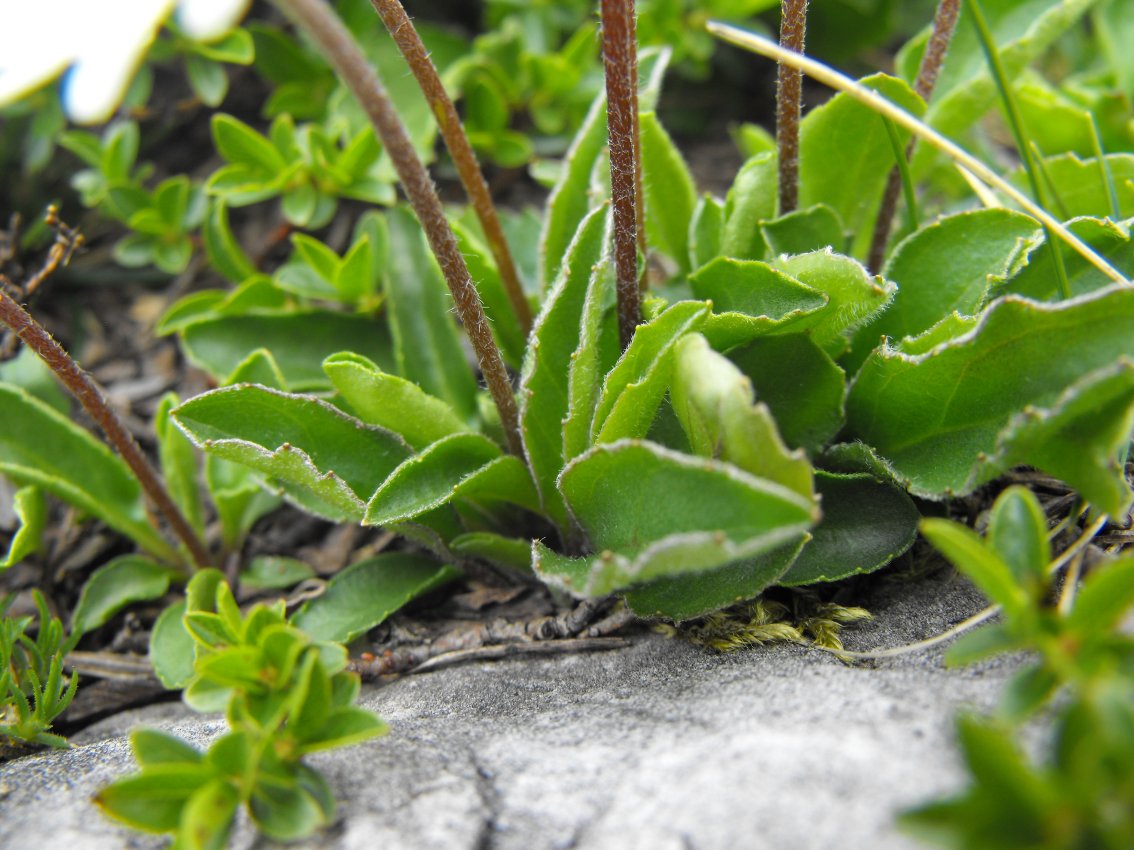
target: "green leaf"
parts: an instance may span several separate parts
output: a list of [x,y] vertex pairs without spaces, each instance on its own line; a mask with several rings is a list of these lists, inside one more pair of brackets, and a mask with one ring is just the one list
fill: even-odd
[[318,801],[300,787],[288,787],[261,782],[254,789],[249,804],[253,822],[260,831],[270,838],[282,841],[289,841],[306,836],[327,822],[327,817]]
[[375,556],[352,565],[335,576],[328,584],[324,594],[308,602],[292,616],[291,623],[316,639],[348,643],[380,623],[410,601],[460,576],[460,571],[429,558],[400,552]]
[[[593,103],[566,155],[566,164],[547,201],[547,211],[540,240],[541,278],[545,286],[550,286],[557,278],[583,221],[593,209],[593,199],[589,191],[592,174],[607,145],[606,111],[605,96],[601,93]],[[670,55],[668,50],[646,49],[639,53],[639,109],[645,113],[654,109]]]
[[118,557],[96,570],[84,585],[71,619],[70,630],[74,633],[83,634],[104,624],[117,612],[131,603],[159,598],[165,594],[175,573],[168,568],[140,556],[126,555]]
[[701,571],[753,556],[800,539],[819,514],[814,501],[773,482],[755,478],[727,463],[684,455],[644,441],[628,440],[597,446],[568,464],[560,478],[559,487],[597,555],[584,585],[569,587],[573,592],[597,596],[639,582],[679,573]]
[[267,491],[252,471],[246,467],[211,456],[205,456],[205,479],[208,491],[221,523],[223,544],[230,549],[238,548],[246,534],[259,519],[279,506],[282,501],[278,496]]
[[777,584],[791,586],[840,580],[853,575],[872,572],[886,565],[910,548],[917,535],[919,513],[907,495],[895,486],[882,483],[867,474],[845,475],[817,471],[815,479],[824,516],[812,531],[813,537]]
[[287,394],[251,384],[218,389],[190,400],[173,412],[174,419],[195,445],[220,458],[247,465],[273,484],[282,487],[287,496],[305,509],[337,521],[361,521],[366,501],[396,466],[410,454],[410,449],[397,435],[350,417],[327,403],[311,397]]
[[946,652],[945,661],[948,666],[961,666],[971,664],[993,656],[1022,649],[1022,641],[1001,623],[992,623],[962,635]]
[[213,779],[213,771],[204,764],[168,763],[151,766],[140,773],[116,781],[98,792],[93,801],[109,816],[145,832],[161,833],[174,831],[179,825],[183,808],[193,793]]
[[566,415],[562,421],[563,459],[570,460],[591,446],[591,428],[599,398],[602,380],[614,366],[620,352],[614,271],[610,255],[612,241],[607,239],[602,258],[592,269],[579,323],[579,342],[569,361],[567,387],[568,402]]
[[180,402],[175,393],[167,393],[160,401],[154,416],[153,426],[158,442],[158,451],[161,471],[167,490],[190,524],[199,535],[203,534],[204,525],[202,504],[197,482],[198,472],[197,458],[191,443],[172,424],[168,413]]
[[183,601],[167,607],[159,616],[150,635],[149,657],[155,673],[165,688],[171,690],[183,688],[192,679],[194,671],[195,643],[183,623],[187,603]]
[[[853,234],[853,254],[863,257],[868,248],[883,189],[889,172],[894,165],[894,149],[883,119],[873,110],[846,94],[838,94],[827,102],[811,110],[800,124],[799,206],[803,208],[822,203],[833,208],[848,231]],[[882,74],[875,74],[859,81],[915,116],[925,113],[925,104],[904,81]],[[909,137],[909,132],[899,130],[900,143],[904,146]]]
[[344,706],[332,711],[315,734],[305,736],[301,748],[304,754],[337,747],[348,746],[376,737],[384,735],[388,732],[388,726],[372,712],[355,706]]
[[[1108,220],[1083,218],[1068,222],[1068,229],[1126,276],[1134,275],[1134,244],[1131,240],[1129,222],[1112,222]],[[1052,255],[1045,242],[1039,242],[1029,253],[1024,267],[1002,287],[1002,292],[1013,293],[1040,300],[1056,301],[1062,298]],[[1096,291],[1112,285],[1113,281],[1075,251],[1061,241],[1058,245],[1072,295],[1080,295]]]
[[725,461],[754,476],[778,483],[808,499],[814,496],[811,465],[801,451],[789,452],[782,442],[775,424],[765,404],[755,404],[751,383],[736,366],[722,355],[712,350],[703,336],[694,332],[677,341],[674,350],[674,372],[670,390],[672,406],[695,454]]
[[472,421],[476,414],[476,381],[465,354],[452,314],[452,299],[440,270],[412,213],[407,208],[395,208],[387,213],[392,264],[388,272],[386,295],[387,309],[399,373],[418,384],[428,393],[446,402],[464,419]]
[[1024,486],[1012,486],[1003,491],[997,498],[990,512],[987,534],[987,543],[996,554],[1009,565],[1017,582],[1026,587],[1030,584],[1035,585],[1037,599],[1046,583],[1048,565],[1052,557],[1051,547],[1047,537],[1048,527],[1046,515],[1036,496]]
[[180,738],[155,729],[142,728],[133,730],[129,736],[131,747],[139,766],[144,768],[159,764],[198,764],[205,758],[201,752]]
[[54,410],[16,387],[0,384],[0,473],[23,485],[35,485],[99,519],[113,529],[129,537],[146,550],[163,559],[176,560],[176,553],[148,520],[140,487],[125,463],[89,433]]
[[636,327],[631,342],[615,365],[606,376],[596,408],[592,428],[592,443],[611,443],[624,438],[640,438],[646,435],[669,385],[673,369],[672,354],[675,345],[686,334],[696,329],[708,313],[708,305],[698,302],[678,302],[651,321]]
[[36,486],[26,486],[16,491],[13,498],[13,510],[19,520],[19,526],[11,539],[6,555],[0,562],[0,571],[10,567],[39,552],[43,546],[43,534],[47,518],[47,504],[42,490]]
[[255,275],[257,270],[239,244],[230,228],[227,207],[222,200],[215,199],[209,203],[209,209],[204,223],[203,234],[206,253],[212,267],[233,283],[239,283]]
[[524,356],[525,338],[518,319],[512,307],[495,260],[486,244],[472,228],[459,221],[453,221],[453,228],[471,276],[481,297],[495,339],[508,365],[518,369]]
[[[1129,369],[1112,365],[1134,354],[1134,290],[1120,286],[1058,304],[1045,305],[1010,296],[991,304],[973,330],[922,354],[910,355],[889,348],[876,351],[863,365],[847,398],[848,431],[883,454],[913,494],[935,498],[962,494],[999,473],[1002,462],[1027,463],[1034,452],[1059,450],[1046,442],[1043,426],[1055,430],[1068,418],[1081,418],[1092,402],[1072,389],[1095,371],[1109,367],[1123,374]],[[1094,424],[1095,435],[1111,441],[1126,412],[1112,409],[1110,420]],[[1120,389],[1125,379],[1118,373],[1096,376],[1113,390]],[[1113,505],[1114,490],[1103,500]]]
[[829,206],[821,203],[806,209],[797,210],[782,216],[760,223],[760,230],[771,256],[800,254],[829,248],[838,253],[845,251],[847,240],[844,226],[837,212]]
[[[996,103],[998,94],[974,26],[966,9],[962,8],[953,39],[934,90],[934,97],[924,120],[946,136],[956,138],[977,121]],[[982,0],[981,8],[994,37],[1006,76],[1011,81],[1077,21],[1097,0]],[[899,56],[898,64],[905,79],[913,80],[925,45],[923,39]],[[922,152],[927,161],[931,152],[927,150]],[[920,165],[924,160],[918,156],[914,161]]]
[[229,780],[215,779],[194,792],[185,805],[177,835],[177,850],[224,850],[228,845],[228,839],[240,800],[239,792]]
[[326,391],[332,387],[321,367],[323,360],[338,351],[349,350],[373,361],[386,371],[394,371],[394,360],[389,336],[372,318],[317,310],[271,315],[247,315],[214,317],[190,324],[182,332],[183,349],[191,362],[219,381],[228,377],[249,354],[263,347],[271,351],[290,389],[297,391]]
[[698,269],[721,254],[721,243],[724,224],[724,204],[706,193],[699,199],[692,215],[688,240],[689,260],[689,268]]
[[497,444],[482,435],[469,433],[448,436],[431,445],[419,454],[404,461],[374,493],[368,504],[364,525],[385,525],[411,519],[450,502],[461,482],[501,456],[502,452]]
[[834,358],[840,355],[848,346],[850,336],[862,325],[884,309],[893,298],[896,290],[894,284],[878,276],[871,276],[862,265],[852,258],[834,253],[828,249],[795,256],[778,258],[771,265],[812,289],[827,296],[828,302],[824,309],[817,312],[809,329],[813,341]]
[[384,372],[367,358],[352,352],[341,352],[328,357],[322,367],[334,386],[359,418],[370,424],[380,426],[401,435],[411,447],[419,450],[447,436],[468,432],[468,426],[447,403],[428,394],[413,382]]
[[214,143],[219,154],[231,164],[242,165],[251,169],[253,173],[272,175],[282,173],[288,165],[269,139],[257,132],[249,126],[229,115],[221,114],[213,114],[211,125]]
[[776,213],[778,173],[775,153],[761,153],[748,160],[739,171],[728,193],[723,213],[723,227],[721,231],[719,254],[725,257],[746,260],[763,260],[768,252],[760,228],[760,222],[774,217]]
[[688,620],[754,597],[777,582],[797,557],[809,536],[805,534],[799,538],[763,554],[702,572],[659,579],[631,589],[626,594],[626,603],[633,612],[642,617],[661,617],[677,622]]
[[451,550],[458,555],[485,561],[495,566],[500,566],[520,572],[529,572],[531,568],[531,545],[529,540],[512,538],[489,532],[470,532],[453,539],[449,544]]
[[71,405],[69,396],[64,392],[54,374],[30,348],[22,346],[15,357],[0,363],[0,383],[13,385],[22,389],[65,416],[70,415]]
[[792,329],[802,330],[818,321],[818,314],[828,303],[827,296],[763,262],[722,258],[715,259],[695,272],[689,279],[694,297],[712,301],[713,314],[706,322],[703,332],[717,350],[725,350],[750,341],[757,337]]
[[1113,629],[1134,603],[1134,557],[1123,557],[1111,562],[1105,562],[1096,566],[1081,587],[1076,597],[1074,606],[1067,618],[1068,629],[1082,636],[1104,634]]
[[837,434],[845,422],[846,374],[806,333],[759,337],[742,348],[734,349],[727,355],[751,381],[758,400],[767,405],[785,442],[793,448],[800,447],[812,452],[817,451]]
[[353,243],[351,248],[344,256],[334,281],[338,296],[347,303],[354,304],[373,296],[379,282],[374,261],[373,251],[368,237],[364,236]]
[[299,559],[282,556],[262,555],[254,557],[240,575],[241,587],[256,589],[284,589],[292,587],[304,580],[315,576],[315,570]]
[[992,602],[1003,607],[1010,620],[1028,609],[1029,603],[1027,595],[1016,581],[1010,566],[984,542],[980,536],[967,527],[951,521],[939,519],[923,519],[920,526],[921,533],[953,563],[955,567],[971,579]]
[[696,188],[691,174],[680,153],[660,123],[655,113],[647,112],[640,115],[640,139],[646,211],[646,227],[649,243],[659,248],[678,263],[681,270],[688,271],[688,245],[690,226],[697,200]]
[[555,480],[563,465],[563,421],[569,414],[569,378],[570,358],[579,346],[580,323],[591,281],[592,269],[599,260],[605,243],[607,212],[601,208],[587,215],[581,223],[557,277],[535,321],[522,372],[519,392],[521,433],[528,462],[548,516],[562,528],[566,526],[566,512],[555,486]]
[[1006,209],[983,209],[944,217],[909,236],[893,250],[882,275],[899,286],[892,302],[885,312],[860,329],[855,340],[856,359],[860,364],[884,335],[896,340],[924,332],[955,311],[963,315],[973,315],[983,306],[992,283],[1006,278],[1018,268],[1025,253],[1040,240],[1042,232],[1034,219]]
[[[1042,163],[1045,177],[1059,201],[1061,213],[1065,218],[1086,217],[1103,218],[1113,216],[1107,183],[1103,178],[1097,157],[1081,158],[1072,152],[1045,158]],[[1118,218],[1125,221],[1134,215],[1134,156],[1129,153],[1116,153],[1104,156],[1103,164],[1113,182],[1119,205]],[[1020,179],[1024,175],[1013,175]]]

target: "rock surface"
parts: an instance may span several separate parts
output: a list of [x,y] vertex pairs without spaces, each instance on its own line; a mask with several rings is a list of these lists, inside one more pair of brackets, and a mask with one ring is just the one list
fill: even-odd
[[[629,848],[733,848],[889,850],[919,847],[895,829],[894,815],[906,807],[957,788],[964,778],[952,741],[953,717],[959,707],[991,708],[1014,665],[1011,660],[959,671],[943,669],[939,648],[851,668],[822,652],[786,645],[722,655],[650,633],[626,649],[583,655],[519,658],[447,668],[364,690],[363,704],[379,712],[393,729],[385,738],[311,760],[327,776],[339,801],[338,820],[328,831],[292,847],[361,850],[372,848],[507,848],[513,850]],[[222,729],[220,720],[190,716],[177,704],[164,704],[116,717],[82,733],[79,747],[0,766],[0,847],[66,850],[162,847],[161,839],[133,834],[106,821],[88,801],[100,785],[132,768],[124,730],[140,723],[168,729],[203,744]],[[979,595],[957,577],[941,574],[911,583],[881,582],[867,602],[877,619],[844,632],[848,649],[892,646],[934,635],[983,607]],[[241,822],[231,843],[234,848],[274,848]]]

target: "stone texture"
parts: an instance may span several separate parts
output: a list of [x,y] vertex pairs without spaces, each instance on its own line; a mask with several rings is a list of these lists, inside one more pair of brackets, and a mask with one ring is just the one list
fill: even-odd
[[[952,742],[953,715],[960,706],[990,708],[1014,665],[1011,660],[959,671],[943,669],[939,649],[898,657],[866,667],[847,667],[825,653],[784,645],[722,656],[650,633],[625,650],[572,656],[518,658],[443,669],[364,690],[363,702],[390,722],[392,733],[383,739],[311,760],[326,774],[340,802],[338,821],[299,848],[450,848],[526,850],[632,848],[896,849],[917,847],[894,828],[895,812],[956,787],[964,779]],[[132,766],[123,731],[139,722],[169,729],[203,744],[221,728],[217,719],[188,716],[176,703],[125,714],[85,731],[76,750],[42,755],[0,767],[0,847],[69,850],[159,847],[160,839],[133,835],[106,821],[87,801],[98,786]],[[916,582],[880,582],[868,603],[878,619],[847,631],[848,648],[891,646],[933,635],[981,608],[980,597],[960,579],[945,574]],[[235,848],[272,848],[242,823],[232,841]]]

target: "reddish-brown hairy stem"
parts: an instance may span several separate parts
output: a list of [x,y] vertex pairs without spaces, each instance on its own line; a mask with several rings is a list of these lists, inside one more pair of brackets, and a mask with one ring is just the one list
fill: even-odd
[[[643,172],[639,107],[639,94],[638,49],[636,25],[636,14],[632,4],[627,37],[627,48],[630,58],[629,78],[633,108],[632,113],[632,123],[634,142],[635,164],[635,203],[638,251],[645,257],[647,250],[647,241],[645,219],[646,211],[644,191],[644,176]],[[639,283],[644,287],[649,279],[644,269]]]
[[640,297],[637,270],[637,167],[635,145],[634,123],[637,107],[632,81],[634,61],[631,45],[634,11],[634,0],[602,0],[602,39],[608,110],[608,128],[614,232],[614,255],[617,285],[618,313],[621,344],[623,349],[627,347],[640,320]]
[[102,430],[114,448],[130,468],[153,507],[165,518],[175,535],[185,546],[196,566],[202,568],[210,566],[211,560],[207,549],[169,494],[153,466],[147,459],[135,440],[111,408],[98,385],[27,311],[0,288],[0,319],[49,367]]
[[[794,211],[798,207],[799,177],[799,138],[802,108],[802,73],[780,62],[778,69],[777,89],[776,143],[778,152],[779,195],[779,214],[783,215]],[[782,0],[781,9],[780,46],[800,53],[804,52],[808,1],[804,0]]]
[[[914,88],[924,101],[928,101],[932,96],[938,77],[954,33],[961,4],[960,0],[940,0],[935,16],[932,32],[920,65]],[[880,270],[885,258],[898,200],[901,193],[901,179],[899,169],[895,166],[890,172],[876,222],[868,259],[868,267],[876,272]],[[912,155],[917,141],[912,139],[904,150],[907,161]]]
[[523,457],[516,404],[510,380],[500,352],[495,342],[479,296],[427,170],[417,155],[405,127],[380,80],[352,36],[324,0],[276,0],[277,5],[311,36],[325,57],[365,110],[396,170],[404,191],[422,226],[430,246],[439,263],[501,419],[510,451],[517,456]]
[[523,292],[515,264],[488,187],[457,111],[440,78],[419,35],[399,0],[370,0],[397,45],[431,107],[444,141],[457,168],[458,175],[483,229],[509,299],[525,335],[530,331],[533,320],[530,306]]

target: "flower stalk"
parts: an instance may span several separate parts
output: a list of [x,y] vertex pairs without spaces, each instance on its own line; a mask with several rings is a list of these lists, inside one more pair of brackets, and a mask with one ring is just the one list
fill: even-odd
[[456,166],[460,180],[481,225],[499,271],[509,300],[525,335],[530,332],[533,320],[531,308],[523,292],[516,267],[487,184],[453,101],[448,94],[420,36],[399,0],[371,0],[373,6],[397,45],[429,104],[447,148]]
[[204,569],[212,564],[207,548],[169,494],[156,470],[143,453],[136,441],[110,406],[100,387],[26,310],[0,287],[0,322],[7,326],[46,364],[102,430],[111,444],[132,471],[153,508],[166,520],[174,534],[184,545],[196,567]]
[[[932,31],[920,64],[914,87],[917,94],[927,103],[931,98],[955,30],[962,0],[940,0],[935,15]],[[889,174],[876,222],[868,258],[868,268],[878,273],[883,263],[889,240],[898,199],[902,191],[903,177],[899,166],[895,166]],[[916,136],[907,143],[904,155],[908,163],[916,146]]]
[[[779,214],[784,215],[794,211],[798,205],[799,183],[799,140],[802,109],[802,72],[782,62],[778,65],[777,88],[776,142],[778,154],[778,182]],[[780,46],[785,49],[800,53],[804,53],[808,0],[783,0],[781,7]]]
[[635,16],[634,0],[602,0],[602,40],[607,99],[608,129],[614,233],[614,256],[617,286],[618,318],[622,349],[627,347],[640,320],[640,287],[637,269],[638,263],[640,173],[635,128],[637,122]]
[[501,354],[496,344],[480,298],[428,172],[414,149],[406,128],[372,66],[350,33],[324,0],[276,0],[277,5],[311,37],[341,80],[348,86],[367,114],[394,166],[404,191],[421,224],[453,297],[456,309],[468,335],[490,393],[499,412],[509,451],[523,458],[517,407],[511,383]]

